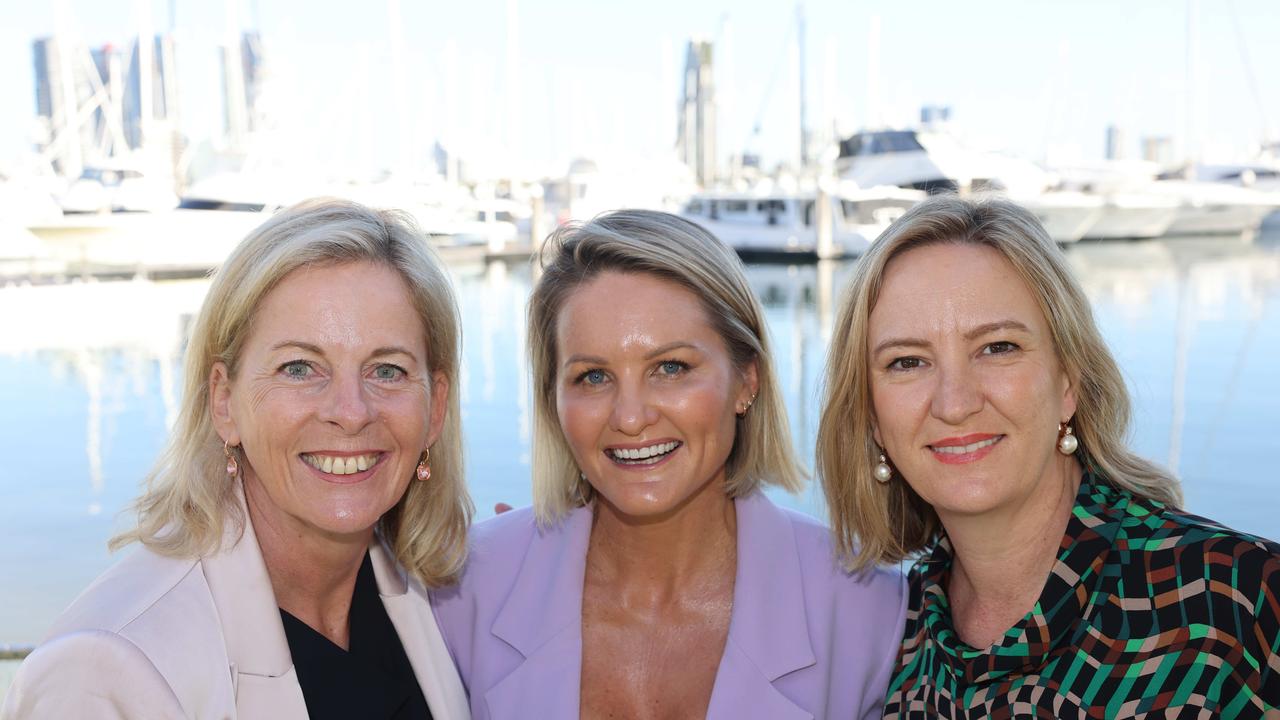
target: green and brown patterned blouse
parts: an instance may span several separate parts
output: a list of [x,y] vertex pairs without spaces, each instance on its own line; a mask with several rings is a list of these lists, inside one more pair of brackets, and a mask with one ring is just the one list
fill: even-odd
[[1135,496],[1085,475],[1057,560],[1035,607],[994,646],[979,650],[962,643],[953,628],[945,590],[953,556],[945,536],[910,572],[910,598],[903,646],[887,698],[885,718],[1247,718],[1280,717],[1280,596],[1280,545],[1224,528],[1217,524]]

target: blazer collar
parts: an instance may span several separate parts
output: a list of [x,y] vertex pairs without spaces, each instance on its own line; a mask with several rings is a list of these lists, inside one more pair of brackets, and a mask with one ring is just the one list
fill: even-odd
[[[714,718],[765,716],[788,720],[812,717],[772,687],[773,680],[816,663],[810,640],[799,554],[790,517],[759,492],[737,500],[738,556],[733,607],[726,647],[718,670],[708,715]],[[484,695],[492,716],[577,716],[580,691],[582,594],[592,514],[590,508],[578,508],[555,527],[536,530],[514,585],[492,626],[492,633],[522,654],[526,661]]]
[[229,660],[237,673],[275,678],[292,673],[292,661],[274,593],[245,502],[242,487],[237,482],[235,492],[243,522],[241,529],[228,521],[221,550],[202,559],[203,569],[221,624]]
[[440,718],[465,718],[469,715],[467,698],[437,624],[431,612],[425,591],[417,581],[411,581],[406,570],[396,562],[390,550],[378,535],[369,550],[371,561],[382,602],[400,640],[433,717]]
[[589,506],[573,509],[563,521],[549,528],[537,528],[513,587],[492,626],[493,634],[509,644],[527,658],[567,627],[580,628],[586,557],[593,514]]
[[738,531],[737,566],[733,608],[729,632],[729,640],[744,652],[763,676],[771,682],[788,673],[813,665],[816,661],[810,641],[803,580],[793,526],[789,517],[759,491],[736,500]]
[[491,717],[578,717],[579,710],[582,647],[581,640],[581,610],[587,548],[592,520],[591,508],[574,509],[561,523],[549,528],[536,528],[513,588],[496,617],[491,632],[524,656],[525,661],[483,695]]

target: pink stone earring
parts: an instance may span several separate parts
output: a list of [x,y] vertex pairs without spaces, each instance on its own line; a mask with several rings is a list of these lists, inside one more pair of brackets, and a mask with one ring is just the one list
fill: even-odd
[[427,448],[424,452],[422,459],[416,469],[416,476],[418,481],[427,481],[431,476],[431,470],[429,464],[430,452],[430,448]]
[[239,470],[234,448],[226,441],[224,441],[224,455],[226,459],[226,472],[228,479],[233,480],[237,478]]

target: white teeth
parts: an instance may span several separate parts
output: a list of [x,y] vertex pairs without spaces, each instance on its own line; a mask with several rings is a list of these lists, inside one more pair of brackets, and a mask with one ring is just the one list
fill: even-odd
[[954,454],[958,455],[962,454],[971,453],[983,448],[988,447],[996,443],[1003,436],[998,436],[985,440],[962,446],[932,447],[933,452],[945,454]]
[[306,463],[325,473],[337,475],[349,475],[369,469],[377,462],[378,453],[357,456],[341,457],[305,454],[301,456]]
[[614,459],[626,461],[635,461],[630,464],[652,464],[681,445],[678,441],[670,441],[665,443],[660,443],[640,448],[615,448],[608,451]]

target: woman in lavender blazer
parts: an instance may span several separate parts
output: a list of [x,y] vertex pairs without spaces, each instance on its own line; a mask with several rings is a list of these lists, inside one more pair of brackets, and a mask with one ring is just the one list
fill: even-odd
[[434,591],[431,600],[446,644],[468,691],[472,715],[476,720],[515,718],[878,718],[901,638],[905,609],[904,581],[896,571],[874,569],[850,575],[835,561],[828,529],[802,515],[776,507],[761,491],[770,484],[795,492],[802,484],[768,347],[763,313],[732,250],[694,224],[663,213],[624,210],[555,233],[543,254],[545,268],[530,301],[528,342],[535,389],[534,508],[507,513],[473,528],[469,561],[458,586]]

